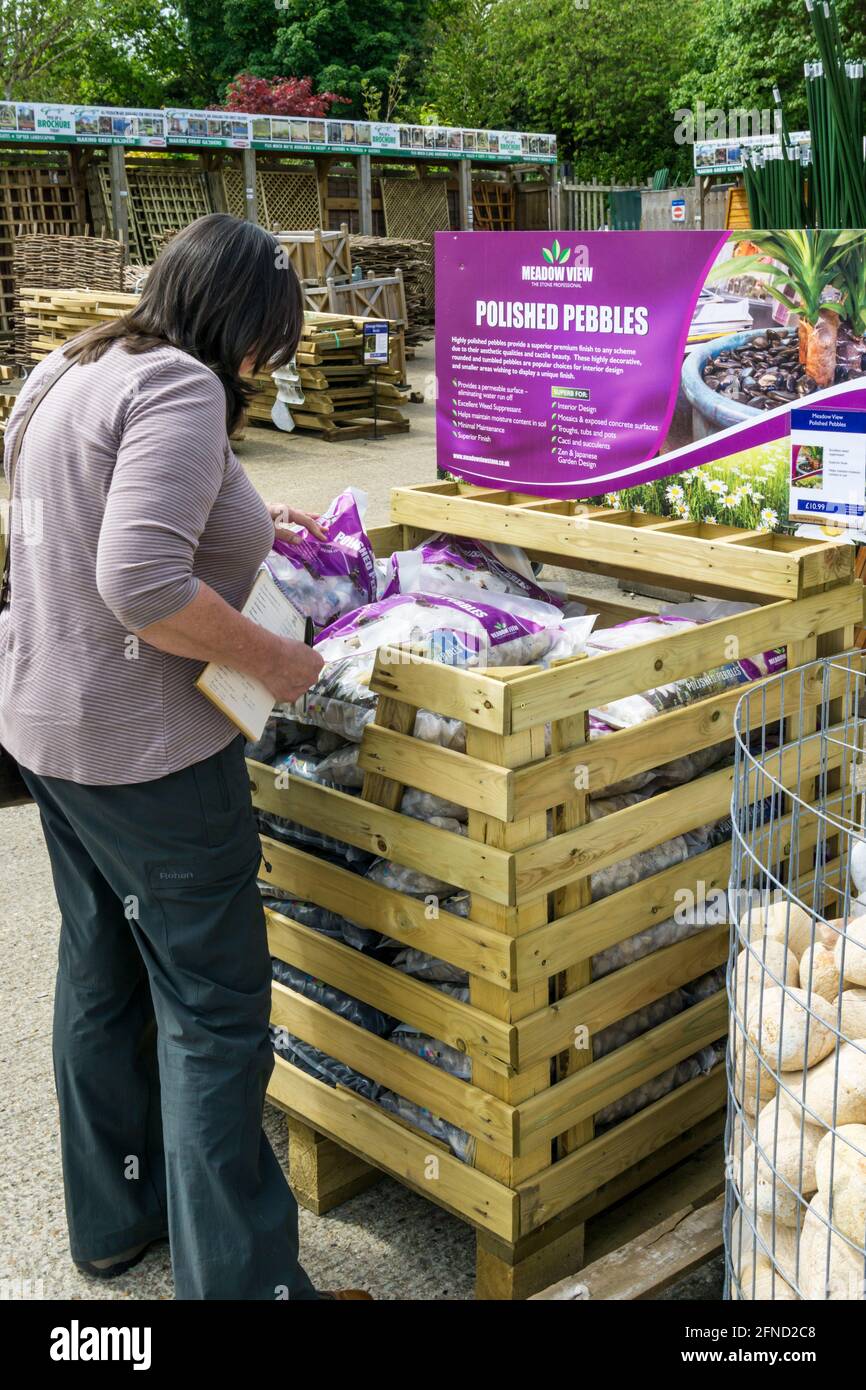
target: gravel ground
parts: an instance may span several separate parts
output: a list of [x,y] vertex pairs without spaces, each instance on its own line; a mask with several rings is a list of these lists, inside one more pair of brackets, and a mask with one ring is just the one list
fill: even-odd
[[[0,1114],[0,1297],[9,1296],[9,1281],[28,1281],[32,1293],[46,1299],[171,1299],[173,1292],[167,1246],[156,1248],[134,1272],[110,1284],[91,1282],[77,1273],[68,1255],[56,1111],[51,1072],[51,1014],[59,922],[47,857],[34,808],[27,807],[0,812],[3,872],[0,876],[0,958],[4,963],[0,1012],[0,1054],[4,1078]],[[470,1228],[388,1178],[321,1219],[301,1211],[302,1260],[318,1287],[366,1286],[378,1299],[471,1299],[474,1276],[474,1240]],[[406,406],[412,425],[410,434],[330,445],[308,436],[293,438],[268,429],[251,428],[236,449],[264,498],[308,509],[318,509],[349,482],[365,489],[369,497],[368,525],[386,524],[391,487],[435,479],[434,413],[432,395],[433,344],[421,348],[409,373],[415,387],[429,397],[423,404]],[[265,1126],[282,1163],[286,1158],[285,1117],[268,1106]],[[708,1297],[713,1293],[678,1293],[679,1297]]]

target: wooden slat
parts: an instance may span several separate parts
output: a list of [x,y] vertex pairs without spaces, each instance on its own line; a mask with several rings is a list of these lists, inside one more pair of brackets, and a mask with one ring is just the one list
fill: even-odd
[[[658,767],[674,759],[733,739],[735,709],[746,690],[754,690],[759,683],[751,683],[659,715],[643,724],[603,735],[587,744],[580,759],[593,795],[627,777]],[[576,757],[566,753],[514,771],[514,814],[524,815],[556,805],[573,787]],[[789,708],[792,697],[799,705],[800,673],[794,670],[784,681],[769,681],[761,711],[768,723],[779,717],[784,699]],[[824,672],[815,667],[806,677],[803,686],[803,708],[814,708],[824,699]],[[843,691],[847,674],[840,670],[832,670],[827,678],[831,693]]]
[[[271,1100],[323,1134],[402,1181],[422,1195],[482,1229],[489,1230],[509,1241],[515,1237],[517,1226],[517,1197],[507,1187],[468,1165],[435,1144],[430,1137],[398,1123],[374,1103],[342,1088],[331,1088],[277,1057],[267,1094]],[[436,1178],[431,1181],[431,1154],[435,1158]]]
[[[387,774],[380,768],[366,769],[361,795],[363,800],[396,812],[400,811],[406,780],[399,774]],[[411,736],[417,713],[415,707],[404,702],[383,697],[378,700],[375,718],[375,725],[381,733],[390,733],[396,737],[403,737],[414,748],[416,741]],[[370,732],[369,728],[364,731],[366,736]]]
[[420,708],[432,709],[445,716],[462,720],[468,725],[494,733],[507,733],[509,700],[507,688],[503,683],[480,672],[463,670],[419,657],[408,658],[397,648],[386,647],[379,650],[370,684],[374,692],[408,702]]
[[518,1187],[521,1231],[531,1231],[548,1222],[603,1183],[612,1179],[686,1130],[711,1115],[724,1104],[726,1089],[725,1067],[720,1063],[710,1074],[688,1082]]
[[334,838],[421,872],[430,873],[434,865],[447,869],[450,882],[461,888],[482,893],[500,903],[514,902],[514,866],[512,854],[478,844],[467,838],[375,805],[341,791],[294,776],[281,776],[286,785],[276,786],[275,768],[247,759],[254,807],[318,830]]
[[503,541],[522,546],[541,546],[555,554],[604,562],[615,556],[622,567],[664,577],[666,570],[693,582],[700,593],[701,581],[780,598],[798,596],[803,557],[808,555],[811,585],[816,567],[825,582],[837,582],[852,571],[853,559],[847,546],[831,543],[813,549],[804,545],[792,554],[776,549],[773,536],[766,537],[765,548],[735,548],[710,540],[682,534],[669,535],[650,526],[618,523],[613,519],[564,516],[480,498],[429,493],[424,487],[394,488],[391,497],[391,521],[487,540]]
[[520,1146],[539,1137],[554,1138],[569,1127],[596,1114],[605,1107],[727,1033],[728,1012],[726,991],[721,990],[557,1083],[554,1087],[518,1105]]
[[[578,872],[594,872],[659,843],[659,827],[667,838],[721,818],[730,807],[734,769],[725,768],[596,820],[591,824],[516,852],[518,901],[564,885]],[[812,736],[768,761],[768,773],[784,781],[793,774],[804,776],[820,768],[838,767],[843,755],[840,747],[827,747],[823,737]],[[767,795],[772,786],[768,775],[763,781],[762,795]],[[825,733],[840,736],[839,725]]]
[[682,1209],[616,1250],[585,1267],[578,1273],[533,1296],[534,1301],[632,1301],[654,1298],[712,1258],[723,1247],[724,1197],[718,1197],[713,1201],[697,1208],[690,1206]]
[[[731,864],[731,841],[726,842],[592,903],[520,938],[515,946],[517,979],[528,980],[538,975],[548,976],[580,959],[586,959],[672,916],[682,893],[693,893],[695,900],[715,901],[718,892],[726,896]],[[773,822],[774,843],[778,838],[779,854],[784,858],[789,853],[791,818],[789,814]],[[799,830],[803,847],[815,845],[818,831],[817,822],[814,817],[811,824]]]
[[271,1023],[310,1043],[382,1085],[450,1122],[508,1155],[516,1153],[516,1122],[514,1109],[474,1086],[385,1039],[381,1038],[275,981],[272,987]]
[[576,1026],[584,1026],[592,1033],[608,1026],[638,1009],[724,963],[728,954],[729,929],[726,924],[702,930],[694,936],[659,950],[517,1022],[519,1067],[523,1068],[555,1054],[570,1043]]
[[489,1016],[478,1009],[365,955],[342,943],[336,942],[269,909],[266,913],[271,954],[418,1029],[461,1050],[483,1055],[489,1068],[505,1076],[511,1075],[516,1038],[513,1025]]
[[306,852],[262,836],[264,858],[260,878],[342,916],[360,926],[377,931],[484,978],[490,978],[509,988],[515,981],[514,944],[500,934],[470,919],[462,918],[443,909],[434,914],[426,902],[378,884]]
[[584,661],[534,673],[509,683],[511,729],[516,731],[563,716],[567,712],[599,707],[613,700],[719,667],[729,661],[733,643],[742,657],[838,628],[841,623],[862,621],[866,589],[857,582],[789,603],[773,603],[619,651],[593,656]]
[[404,784],[453,801],[464,807],[505,820],[512,820],[512,771],[468,756],[462,753],[379,727],[378,721],[365,729],[359,756],[359,766],[370,774],[378,773],[387,778],[401,777]]

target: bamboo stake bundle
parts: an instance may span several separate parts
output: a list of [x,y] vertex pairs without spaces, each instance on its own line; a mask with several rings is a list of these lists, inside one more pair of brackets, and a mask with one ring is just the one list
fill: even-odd
[[815,172],[817,212],[821,225],[827,228],[856,228],[866,226],[866,161],[863,148],[863,62],[846,59],[834,0],[805,0],[820,54],[820,62],[807,64],[805,70],[812,142],[812,159]]

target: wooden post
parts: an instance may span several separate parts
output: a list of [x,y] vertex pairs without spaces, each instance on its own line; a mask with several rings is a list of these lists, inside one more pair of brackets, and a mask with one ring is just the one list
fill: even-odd
[[469,158],[458,161],[458,187],[461,230],[473,230],[474,222],[472,195],[472,162]]
[[316,175],[319,199],[320,223],[321,229],[329,230],[329,212],[328,183],[329,171],[335,159],[330,156],[320,156],[315,158]]
[[548,221],[550,230],[558,230],[561,226],[561,188],[558,165],[550,165],[547,169],[548,195]]
[[357,175],[359,219],[358,230],[361,235],[372,235],[373,231],[372,202],[372,176],[371,157],[369,153],[359,153],[357,157]]
[[115,238],[121,242],[124,262],[129,258],[129,193],[125,167],[125,147],[113,144],[109,149],[109,161],[112,219]]
[[225,214],[229,211],[225,194],[225,187],[222,174],[224,163],[224,155],[222,151],[203,151],[200,157],[206,177],[211,203],[215,212]]
[[257,198],[256,151],[250,148],[242,150],[241,156],[245,204],[245,218],[255,224],[259,225]]
[[288,1121],[288,1155],[290,1184],[300,1206],[320,1216],[378,1182],[384,1174],[335,1142],[290,1115]]

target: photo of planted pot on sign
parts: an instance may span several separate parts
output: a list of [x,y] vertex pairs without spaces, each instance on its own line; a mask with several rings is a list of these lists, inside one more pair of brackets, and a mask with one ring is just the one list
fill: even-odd
[[823,231],[804,229],[737,232],[710,273],[692,328],[739,318],[739,330],[695,344],[683,367],[683,389],[692,406],[693,437],[697,439],[776,407],[797,402],[822,389],[866,375],[866,231]]

